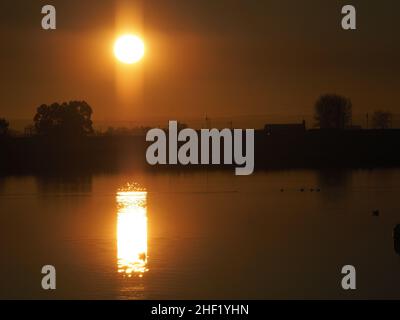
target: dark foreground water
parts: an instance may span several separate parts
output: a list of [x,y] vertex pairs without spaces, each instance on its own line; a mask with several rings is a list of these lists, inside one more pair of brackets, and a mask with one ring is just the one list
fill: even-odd
[[[396,255],[393,247],[392,230],[395,224],[400,222],[400,169],[367,171],[287,171],[258,173],[248,177],[235,177],[231,171],[224,172],[179,174],[154,174],[136,173],[121,175],[102,175],[90,177],[8,177],[0,179],[0,298],[142,299],[205,298],[209,299],[320,298],[400,298],[400,256]],[[41,267],[48,264],[56,266],[57,275],[57,289],[49,293],[41,289]],[[357,272],[357,290],[349,292],[341,289],[341,267],[348,264],[355,265]],[[373,216],[372,211],[378,209],[380,217]]]

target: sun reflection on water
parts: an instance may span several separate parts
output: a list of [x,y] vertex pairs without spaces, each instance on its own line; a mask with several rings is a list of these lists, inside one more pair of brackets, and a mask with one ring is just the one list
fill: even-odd
[[136,276],[143,277],[144,273],[148,271],[147,264],[147,191],[135,185],[130,185],[118,191],[116,198],[118,205],[117,230],[117,244],[118,266],[118,272],[128,277]]

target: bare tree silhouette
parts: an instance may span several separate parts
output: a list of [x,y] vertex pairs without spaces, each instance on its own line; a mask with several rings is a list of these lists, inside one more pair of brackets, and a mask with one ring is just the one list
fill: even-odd
[[393,115],[392,113],[379,110],[377,111],[375,111],[372,117],[372,124],[373,128],[382,129],[386,129],[390,128],[392,123]]
[[319,97],[315,104],[315,114],[316,126],[322,129],[343,129],[347,126],[351,124],[352,116],[352,104],[351,100],[345,97],[335,94],[326,94]]
[[87,135],[93,133],[92,120],[91,121],[92,109],[85,101],[71,101],[71,102],[59,104],[60,103],[54,103],[50,105],[46,105],[44,104],[37,108],[37,112],[34,118],[35,128],[36,132],[41,135],[66,136],[78,136]]

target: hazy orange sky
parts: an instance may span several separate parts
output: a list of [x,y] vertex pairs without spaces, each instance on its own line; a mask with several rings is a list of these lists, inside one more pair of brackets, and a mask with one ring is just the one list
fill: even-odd
[[[400,42],[398,37],[400,2],[394,0],[372,1],[350,1],[357,9],[357,31],[343,31],[340,26],[341,7],[349,1],[335,1],[307,0],[303,1],[163,0],[130,1],[118,0],[56,0],[50,1],[2,0],[0,6],[0,30],[2,42],[0,79],[2,96],[0,107],[0,116],[12,119],[32,119],[38,105],[58,101],[85,100],[94,108],[94,120],[137,120],[164,117],[169,119],[210,116],[231,116],[272,114],[285,116],[312,114],[314,102],[320,93],[335,92],[349,96],[353,101],[354,113],[364,113],[378,108],[400,113],[397,96],[400,86]],[[138,65],[121,66],[113,56],[112,47],[116,35],[127,31],[139,34],[146,43],[146,55]],[[41,29],[41,6],[52,3],[57,8],[57,31],[45,31]]]

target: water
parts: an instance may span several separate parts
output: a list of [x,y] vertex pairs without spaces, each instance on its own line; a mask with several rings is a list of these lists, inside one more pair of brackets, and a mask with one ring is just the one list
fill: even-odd
[[[400,258],[393,249],[392,231],[395,224],[400,222],[400,170],[389,169],[369,171],[280,171],[259,173],[246,177],[236,177],[230,171],[206,173],[164,174],[139,173],[80,177],[5,177],[0,182],[0,298],[47,299],[162,299],[203,298],[207,299],[330,298],[400,298]],[[41,290],[41,267],[48,264],[55,265],[57,272],[57,288],[54,292]],[[341,268],[348,264],[355,265],[357,272],[357,290],[349,292],[341,289]],[[380,209],[380,217],[374,217],[371,211]]]

